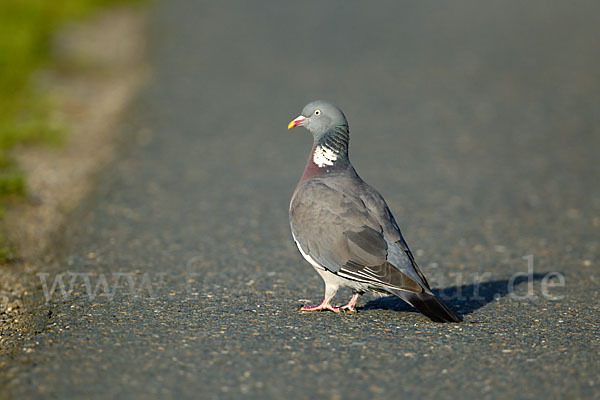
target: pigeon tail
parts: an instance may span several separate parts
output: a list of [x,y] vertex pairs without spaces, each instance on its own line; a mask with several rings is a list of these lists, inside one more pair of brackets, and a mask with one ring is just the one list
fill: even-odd
[[404,291],[390,290],[394,295],[399,297],[411,305],[434,322],[461,322],[462,320],[451,311],[439,298],[432,294],[426,293],[416,293]]

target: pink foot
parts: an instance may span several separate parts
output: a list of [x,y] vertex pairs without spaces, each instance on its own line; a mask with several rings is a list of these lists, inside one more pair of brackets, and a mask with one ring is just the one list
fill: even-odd
[[356,310],[355,306],[360,295],[359,293],[355,293],[349,302],[345,305],[340,307],[341,310],[343,311],[352,312],[356,312]]
[[340,313],[340,309],[341,308],[332,306],[328,300],[327,302],[325,298],[322,303],[316,306],[305,306],[301,307],[300,311],[331,311],[336,313]]
[[346,305],[340,307],[340,310],[348,312],[356,312],[356,309],[354,305],[350,304],[346,304]]

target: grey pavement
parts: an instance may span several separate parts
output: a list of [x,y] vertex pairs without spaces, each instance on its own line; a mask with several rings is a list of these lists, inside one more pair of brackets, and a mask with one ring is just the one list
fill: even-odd
[[[99,178],[98,189],[74,215],[54,260],[41,271],[75,279],[75,290],[65,298],[56,293],[46,305],[40,288],[35,333],[22,343],[0,381],[3,398],[333,398],[600,398],[599,314],[600,186],[597,155],[600,148],[600,2],[354,2],[206,2],[177,0],[156,2],[150,41],[155,76],[122,126],[122,157]],[[345,110],[351,129],[350,157],[359,174],[385,196],[425,274],[454,311],[464,316],[463,324],[435,324],[395,299],[361,300],[358,314],[299,313],[298,306],[322,299],[321,280],[296,250],[288,228],[288,203],[310,149],[310,134],[298,128],[288,133],[285,126],[309,100],[328,98]],[[110,286],[88,297],[84,279],[94,289],[104,276]],[[518,274],[513,293],[509,284],[514,274],[527,272],[532,259],[532,279]]]

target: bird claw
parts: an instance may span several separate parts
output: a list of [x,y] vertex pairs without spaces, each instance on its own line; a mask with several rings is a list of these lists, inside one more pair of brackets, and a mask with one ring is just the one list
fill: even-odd
[[355,307],[358,299],[360,295],[360,293],[354,293],[350,301],[345,305],[340,307],[341,310],[347,312],[353,312],[351,313],[357,312],[356,308]]
[[341,312],[339,307],[335,307],[328,303],[322,303],[316,306],[304,306],[300,308],[300,311],[331,311],[337,313]]
[[357,311],[354,305],[346,304],[348,305],[346,305],[339,307],[340,310],[346,312],[356,313]]

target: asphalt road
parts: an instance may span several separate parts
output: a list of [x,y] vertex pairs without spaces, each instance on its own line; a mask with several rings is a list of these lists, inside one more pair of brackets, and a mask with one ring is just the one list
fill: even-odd
[[[74,215],[55,262],[42,271],[75,279],[75,291],[64,299],[56,293],[38,309],[36,333],[22,343],[4,377],[2,396],[20,398],[288,398],[600,398],[599,314],[600,184],[597,153],[600,148],[600,31],[598,2],[349,2],[206,2],[176,0],[157,2],[150,38],[155,77],[123,124],[122,159],[99,178],[98,190]],[[426,275],[451,307],[465,318],[463,324],[434,324],[394,299],[361,300],[358,314],[299,313],[299,305],[321,300],[322,282],[296,250],[288,228],[288,202],[310,150],[310,133],[297,128],[289,134],[285,126],[309,100],[327,98],[344,109],[351,127],[351,158],[360,175],[383,193]],[[528,271],[527,256],[533,256],[531,285],[523,275],[517,278],[513,296],[510,291],[511,275]],[[105,276],[115,295],[100,286],[95,298],[86,295],[85,278],[93,288]],[[549,272],[561,273],[561,277],[543,280]]]

